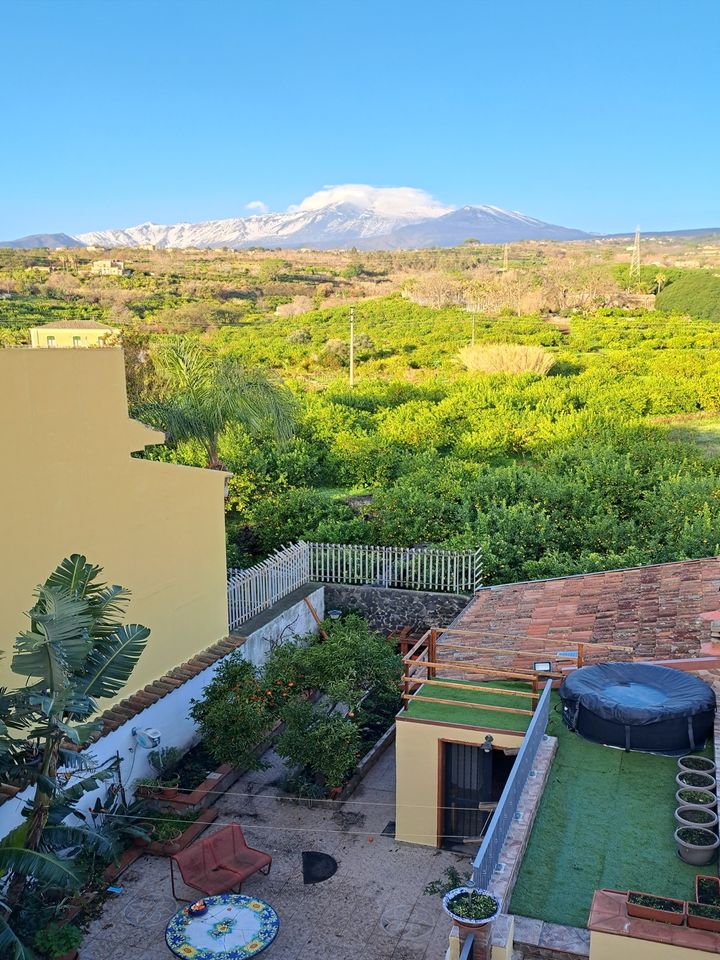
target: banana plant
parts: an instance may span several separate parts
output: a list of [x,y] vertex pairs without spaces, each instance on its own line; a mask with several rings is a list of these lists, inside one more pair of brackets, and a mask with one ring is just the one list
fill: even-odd
[[[0,847],[0,868],[13,874],[7,891],[10,904],[16,903],[29,880],[55,882],[62,886],[78,878],[74,869],[57,855],[57,848],[77,843],[103,844],[86,825],[70,826],[58,814],[65,802],[68,815],[75,800],[87,789],[94,789],[102,775],[93,768],[92,760],[63,745],[85,746],[94,732],[101,728],[101,722],[94,718],[100,710],[98,700],[115,696],[125,685],[145,647],[150,631],[145,626],[120,622],[130,594],[124,587],[99,582],[100,567],[90,564],[83,555],[74,554],[64,560],[35,591],[35,603],[27,614],[30,626],[17,637],[11,670],[27,681],[23,687],[6,695],[6,726],[23,731],[26,738],[37,741],[40,746],[40,764],[32,774],[34,793],[27,810],[23,848]],[[59,766],[90,774],[69,791],[58,777]],[[0,731],[0,747],[9,738]]]

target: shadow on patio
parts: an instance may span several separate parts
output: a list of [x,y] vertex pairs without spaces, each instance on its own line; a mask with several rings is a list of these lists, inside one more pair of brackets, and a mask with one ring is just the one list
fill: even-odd
[[[231,822],[241,823],[248,843],[273,855],[272,869],[268,877],[257,874],[244,883],[242,892],[266,900],[280,916],[280,933],[265,955],[270,960],[439,960],[445,955],[450,922],[441,909],[440,898],[422,895],[426,883],[440,877],[449,865],[469,874],[471,861],[454,853],[401,843],[382,833],[395,818],[395,776],[394,747],[389,748],[350,799],[342,804],[315,802],[313,806],[277,799],[284,770],[278,757],[271,751],[263,758],[271,764],[267,770],[245,774],[217,801],[218,819],[210,830]],[[178,908],[171,896],[169,860],[148,855],[135,862],[118,881],[124,892],[106,902],[101,916],[91,924],[80,952],[80,960],[169,960],[172,955],[165,942],[165,925]],[[320,851],[338,860],[338,871],[323,883],[303,885],[301,851]],[[190,897],[194,892],[185,887],[180,894]]]

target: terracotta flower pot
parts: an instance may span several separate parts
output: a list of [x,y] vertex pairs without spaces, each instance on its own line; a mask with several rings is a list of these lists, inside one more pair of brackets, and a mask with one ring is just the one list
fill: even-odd
[[698,875],[695,878],[695,902],[701,904],[711,902],[703,891],[703,887],[712,887],[712,896],[720,899],[720,878],[717,876]]
[[[720,908],[716,907],[711,907],[707,904],[695,903],[689,903],[687,916],[688,926],[694,928],[715,932],[720,932]],[[718,915],[714,917],[699,915],[692,911],[698,909],[712,910]]]
[[[626,909],[628,916],[681,926],[685,921],[686,906],[685,902],[673,898],[655,897],[651,894],[642,893],[635,891],[629,891],[627,896]],[[632,897],[651,898],[658,901],[663,901],[667,903],[676,905],[675,909],[664,909],[658,906],[651,906],[633,902]]]
[[170,781],[162,785],[159,795],[161,799],[170,800],[177,798],[179,787],[179,781]]

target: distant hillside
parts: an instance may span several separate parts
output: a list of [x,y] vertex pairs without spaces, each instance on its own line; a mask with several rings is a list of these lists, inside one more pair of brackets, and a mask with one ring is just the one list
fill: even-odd
[[713,320],[720,320],[720,277],[708,272],[698,272],[683,276],[669,285],[656,296],[656,307],[662,310],[686,313],[694,317]]
[[79,240],[64,233],[58,233],[54,234],[48,234],[30,235],[14,240],[0,242],[0,247],[5,248],[29,249],[38,248],[44,248],[55,249],[61,247],[68,247],[77,248],[86,246]]
[[569,240],[588,239],[591,235],[580,230],[551,224],[514,211],[508,211],[492,206],[466,206],[430,220],[400,227],[388,236],[380,239],[393,248],[448,247],[457,246],[470,239],[483,243],[502,243],[529,240]]

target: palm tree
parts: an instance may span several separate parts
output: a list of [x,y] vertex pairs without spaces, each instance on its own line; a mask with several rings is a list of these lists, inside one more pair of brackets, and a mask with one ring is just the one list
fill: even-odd
[[[0,754],[5,757],[16,748],[6,728],[20,730],[40,744],[40,767],[33,772],[34,794],[23,830],[23,843],[0,844],[0,869],[12,874],[7,900],[12,905],[18,901],[29,877],[36,883],[48,882],[60,887],[79,882],[77,871],[53,852],[75,843],[91,844],[97,849],[102,848],[105,840],[87,825],[68,825],[65,820],[84,791],[97,788],[98,781],[110,775],[109,770],[97,771],[76,752],[63,747],[65,741],[82,747],[103,724],[92,717],[98,713],[98,699],[115,696],[125,685],[145,647],[150,630],[139,624],[122,625],[121,615],[130,595],[124,587],[97,582],[102,568],[89,564],[84,556],[75,554],[64,560],[35,592],[35,602],[28,614],[30,626],[17,637],[11,665],[13,672],[26,679],[26,685],[2,697],[3,723],[0,727]],[[90,773],[70,788],[59,785],[58,766]],[[0,917],[0,945],[19,950],[17,937]]]
[[244,367],[234,358],[213,356],[197,339],[178,336],[167,339],[155,352],[154,359],[160,382],[160,399],[139,408],[138,415],[166,432],[171,441],[195,440],[203,447],[209,469],[223,469],[218,450],[220,435],[229,423],[238,422],[253,436],[268,434],[281,442],[292,436],[295,402],[289,391],[257,370]]

